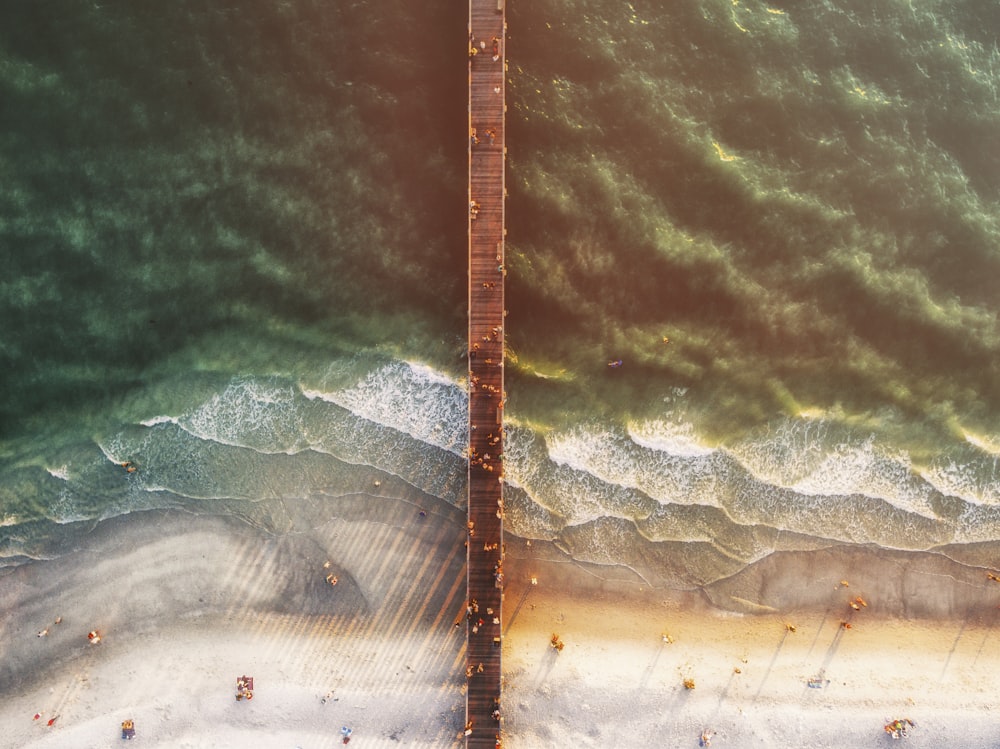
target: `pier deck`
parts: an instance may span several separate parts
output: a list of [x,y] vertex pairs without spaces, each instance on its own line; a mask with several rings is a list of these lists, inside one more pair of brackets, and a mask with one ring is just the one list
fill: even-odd
[[469,388],[469,488],[467,573],[468,577],[466,747],[495,747],[500,746],[503,553],[503,462],[504,351],[505,119],[505,0],[470,0],[469,21],[469,297],[468,302]]

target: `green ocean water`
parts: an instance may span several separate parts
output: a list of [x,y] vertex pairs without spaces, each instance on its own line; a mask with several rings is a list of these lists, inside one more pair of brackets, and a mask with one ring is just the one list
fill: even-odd
[[[540,1],[508,8],[508,356],[507,529],[517,536],[552,540],[581,560],[628,565],[651,579],[696,586],[734,572],[776,550],[854,543],[916,551],[945,547],[951,557],[1000,539],[1000,50],[1000,11],[982,2],[621,3]],[[377,475],[454,505],[464,503],[466,237],[466,6],[292,1],[287,3],[17,3],[0,9],[0,365],[0,552],[8,565],[63,552],[96,519],[152,507],[179,506],[281,527],[268,502],[364,487]]]

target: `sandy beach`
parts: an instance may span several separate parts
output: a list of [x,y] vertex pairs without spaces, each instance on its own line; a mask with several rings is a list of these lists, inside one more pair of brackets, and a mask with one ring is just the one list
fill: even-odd
[[[453,626],[464,606],[464,543],[459,517],[443,503],[421,509],[408,503],[360,496],[336,498],[337,516],[307,528],[279,534],[265,533],[233,519],[168,512],[143,513],[105,522],[86,538],[86,549],[55,560],[27,565],[0,579],[0,604],[3,608],[0,719],[6,733],[0,745],[14,747],[106,747],[122,745],[121,722],[132,718],[140,745],[171,747],[328,747],[341,744],[341,726],[353,728],[352,746],[451,746],[464,720],[464,631]],[[235,700],[236,679],[245,674],[255,679],[253,700]],[[97,630],[102,642],[92,646],[86,634]]]
[[[703,732],[712,732],[712,747],[877,747],[897,744],[916,747],[995,747],[1000,736],[1000,718],[995,709],[1000,680],[996,668],[999,639],[996,604],[999,587],[977,571],[961,568],[969,580],[941,579],[941,561],[930,558],[904,569],[891,554],[879,563],[859,552],[812,555],[812,568],[793,555],[762,567],[773,587],[754,591],[760,601],[785,600],[786,610],[755,614],[720,610],[706,602],[729,588],[746,593],[751,578],[760,583],[762,569],[748,571],[743,580],[692,593],[656,591],[619,571],[559,564],[552,550],[543,548],[535,559],[529,549],[507,563],[513,579],[508,589],[506,653],[506,749],[557,746],[600,747],[697,747]],[[934,595],[933,617],[905,617],[899,614],[906,601],[893,597],[901,586],[915,597]],[[907,738],[896,743],[882,728],[890,719],[908,718],[915,723]],[[558,633],[565,647],[558,653],[548,643]],[[947,605],[960,615],[953,619],[940,616]],[[849,607],[860,596],[868,606]]]
[[[143,747],[329,747],[341,744],[341,726],[353,728],[352,747],[455,747],[464,716],[464,629],[454,627],[464,607],[464,553],[461,514],[446,505],[423,506],[359,495],[337,498],[323,520],[295,521],[282,533],[266,532],[231,518],[175,512],[143,513],[107,521],[86,536],[82,549],[62,558],[25,565],[0,580],[3,662],[0,686],[3,747],[120,747],[121,721],[132,719]],[[553,547],[510,540],[505,611],[504,745],[510,749],[542,747],[696,747],[703,731],[712,731],[714,747],[878,747],[894,743],[880,728],[891,718],[910,718],[916,725],[903,745],[993,747],[1000,735],[1000,718],[993,709],[1000,682],[996,669],[998,585],[973,568],[942,569],[940,560],[902,567],[898,559],[837,552],[773,560],[710,590],[684,593],[651,588],[627,571],[568,564]],[[244,674],[255,677],[254,700],[235,701],[235,679]],[[719,609],[726,595],[759,613]],[[554,632],[566,643],[559,653],[548,644]],[[847,603],[860,595],[867,605],[854,612]],[[97,646],[87,642],[90,630],[102,635]],[[914,607],[927,594],[937,603]]]

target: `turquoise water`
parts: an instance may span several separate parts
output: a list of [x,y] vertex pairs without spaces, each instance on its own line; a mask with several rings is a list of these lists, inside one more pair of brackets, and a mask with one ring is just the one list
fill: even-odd
[[[778,549],[812,549],[843,542],[917,551],[947,546],[951,556],[1000,538],[1000,50],[1000,11],[985,3],[827,2],[809,4],[717,1],[649,5],[543,0],[509,7],[508,218],[508,531],[551,541],[581,560],[630,565],[652,580],[695,586],[732,573]],[[238,515],[265,527],[282,527],[274,502],[367,486],[381,477],[453,505],[464,503],[465,171],[465,6],[418,7],[402,2],[312,3],[26,3],[0,9],[0,258],[0,366],[0,554],[6,566],[63,552],[97,519],[163,505]]]

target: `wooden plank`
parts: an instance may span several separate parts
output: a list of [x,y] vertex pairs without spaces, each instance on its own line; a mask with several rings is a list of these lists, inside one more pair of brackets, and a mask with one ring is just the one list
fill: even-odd
[[503,448],[504,348],[505,118],[506,25],[503,0],[469,0],[469,32],[469,248],[468,348],[469,360],[469,481],[467,565],[467,688],[465,737],[467,747],[496,747],[501,745],[501,725],[502,649],[503,475],[502,452]]

